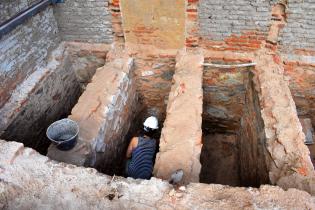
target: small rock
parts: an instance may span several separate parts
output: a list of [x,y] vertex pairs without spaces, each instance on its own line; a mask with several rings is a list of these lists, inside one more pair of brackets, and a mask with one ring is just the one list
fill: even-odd
[[174,196],[176,192],[175,191],[173,188],[169,193],[169,196],[172,197]]
[[180,188],[179,186],[179,190],[183,192],[186,191],[186,187],[185,186],[181,186]]
[[182,198],[183,197],[183,193],[177,193],[174,195],[178,198]]

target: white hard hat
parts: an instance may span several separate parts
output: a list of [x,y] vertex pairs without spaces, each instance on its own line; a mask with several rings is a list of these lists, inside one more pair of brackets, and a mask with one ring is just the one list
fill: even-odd
[[158,121],[156,117],[152,116],[151,116],[147,118],[143,124],[144,126],[152,129],[158,129]]

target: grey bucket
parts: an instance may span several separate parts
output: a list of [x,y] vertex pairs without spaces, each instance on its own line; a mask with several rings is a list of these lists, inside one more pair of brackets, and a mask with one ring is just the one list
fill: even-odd
[[46,134],[49,139],[54,143],[56,144],[58,149],[64,151],[72,149],[75,145],[76,145],[79,131],[79,127],[77,123],[71,119],[65,118],[66,119],[59,120],[51,124],[47,129]]

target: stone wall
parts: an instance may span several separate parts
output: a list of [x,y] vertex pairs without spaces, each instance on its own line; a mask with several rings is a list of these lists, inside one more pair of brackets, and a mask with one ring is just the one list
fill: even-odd
[[239,150],[239,165],[240,181],[242,186],[253,186],[258,187],[262,184],[269,184],[268,168],[269,164],[268,161],[271,161],[266,148],[266,135],[264,131],[264,124],[263,120],[261,116],[261,109],[258,94],[256,90],[258,89],[257,84],[255,84],[253,72],[251,72],[246,84],[246,95],[245,100],[244,111],[241,119],[240,128],[238,134],[238,140],[237,142]]
[[70,55],[71,68],[74,72],[83,90],[91,80],[96,71],[96,69],[105,65],[106,59],[107,54],[110,49],[110,45],[104,44],[93,44],[77,42],[67,42],[67,50]]
[[288,4],[286,10],[287,22],[283,30],[280,35],[280,39],[282,47],[282,51],[286,53],[292,53],[293,50],[302,49],[310,50],[314,51],[315,47],[315,25],[314,10],[315,8],[313,0],[288,0]]
[[69,117],[77,122],[80,128],[79,141],[75,148],[67,152],[60,151],[53,145],[50,146],[48,154],[49,157],[56,160],[83,166],[84,165],[94,167],[107,174],[121,174],[126,150],[130,139],[124,138],[128,132],[137,109],[135,85],[133,79],[133,60],[128,57],[116,57],[105,65],[97,70],[91,82],[87,85],[86,89],[79,99],[77,104],[73,108]]
[[51,6],[28,20],[24,24],[19,26],[8,34],[5,35],[0,41],[1,48],[0,49],[0,109],[7,102],[15,88],[28,76],[41,67],[46,66],[46,59],[51,51],[58,45],[59,41],[57,23],[54,17],[52,8]]
[[[204,97],[203,110],[203,131],[208,133],[223,132],[235,133],[240,127],[240,120],[242,116],[245,103],[245,86],[248,79],[249,68],[224,68],[205,67],[203,74],[203,93]],[[241,62],[237,60],[217,60],[213,58],[206,58],[206,63],[229,64],[236,64]]]
[[22,142],[26,145],[33,148],[42,153],[45,154],[47,148],[50,143],[45,134],[49,124],[70,112],[71,109],[81,92],[79,84],[74,73],[71,68],[71,64],[68,53],[63,45],[60,45],[57,49],[53,51],[52,55],[49,60],[48,65],[39,69],[29,76],[13,93],[11,98],[0,111],[0,124],[1,138],[12,141],[14,140]]
[[142,111],[141,122],[146,117],[153,115],[155,116],[162,122],[164,121],[166,113],[166,107],[168,100],[169,93],[171,89],[173,75],[175,70],[175,55],[151,54],[145,56],[137,56],[135,59],[135,76],[137,88],[137,92],[139,93],[139,97],[143,112]]
[[21,141],[26,145],[35,149],[45,154],[50,143],[46,137],[45,131],[50,123],[63,117],[67,116],[76,102],[82,91],[86,83],[88,82],[98,66],[104,65],[107,52],[104,45],[100,46],[96,45],[68,43],[62,43],[56,50],[52,51],[52,55],[47,58],[48,64],[38,69],[27,78],[21,84],[13,93],[11,98],[0,110],[0,133],[1,137],[7,140],[12,140]]
[[208,185],[195,183],[187,185],[183,191],[175,191],[167,182],[154,178],[150,180],[142,180],[126,179],[119,177],[111,177],[98,173],[93,169],[80,167],[52,161],[29,148],[24,148],[22,144],[14,142],[7,142],[0,140],[0,164],[1,168],[0,173],[0,187],[1,191],[0,204],[1,209],[83,209],[192,209],[196,208],[201,209],[244,209],[248,208],[271,209],[315,209],[315,202],[314,197],[305,192],[294,189],[290,189],[286,191],[274,186],[261,186],[260,189],[252,188],[235,188],[219,185]]
[[7,20],[11,18],[20,12],[28,8],[36,3],[40,2],[40,0],[4,0],[0,2],[0,23],[2,23]]
[[113,39],[113,36],[111,20],[111,15],[109,9],[109,0],[66,0],[65,3],[57,4],[54,11],[58,24],[61,36],[63,40],[68,41],[77,41],[99,43],[111,43]]

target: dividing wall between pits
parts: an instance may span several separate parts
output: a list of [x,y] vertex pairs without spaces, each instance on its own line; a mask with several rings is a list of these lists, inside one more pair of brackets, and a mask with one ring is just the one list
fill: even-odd
[[177,55],[175,73],[173,77],[173,84],[169,96],[166,119],[162,131],[160,142],[159,152],[157,155],[153,174],[157,177],[166,180],[170,179],[171,175],[177,170],[182,169],[184,173],[182,183],[199,182],[199,175],[201,166],[199,160],[201,148],[201,133],[202,95],[202,70],[203,56],[200,51],[191,53],[183,50]]

